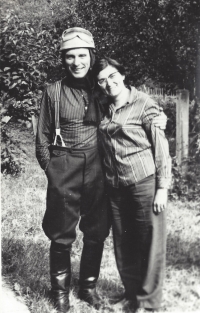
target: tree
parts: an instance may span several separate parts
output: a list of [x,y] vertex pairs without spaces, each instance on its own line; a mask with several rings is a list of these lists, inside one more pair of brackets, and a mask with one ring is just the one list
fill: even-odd
[[90,0],[79,0],[80,16],[84,27],[89,28],[94,35],[100,55],[105,54],[122,61],[127,67],[127,71],[130,81],[137,85],[142,83],[145,79],[150,78],[157,82],[162,83],[167,89],[184,88],[188,88],[193,98],[195,87],[195,74],[197,66],[197,53],[199,45],[199,24],[200,18],[198,13],[200,10],[200,2],[192,0],[157,0],[135,1],[129,0],[125,2],[121,0],[114,0],[94,2]]

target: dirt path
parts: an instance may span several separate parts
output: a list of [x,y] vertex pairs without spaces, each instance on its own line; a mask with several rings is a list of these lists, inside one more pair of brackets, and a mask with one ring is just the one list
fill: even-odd
[[28,308],[20,296],[17,296],[11,288],[5,281],[2,277],[1,301],[1,306],[0,304],[1,313],[30,313],[29,309]]
[[[2,278],[1,282],[2,284],[1,288],[0,311],[2,313],[30,313],[30,312],[23,299],[14,292],[11,286],[7,283],[6,278]],[[20,123],[16,122],[11,122],[8,128],[8,132],[13,140],[15,141],[19,141],[22,146],[26,149],[26,155],[25,163],[29,163],[27,162],[31,159],[30,158],[34,159],[35,150],[34,143],[35,138],[34,138],[33,134],[32,129],[28,129]]]

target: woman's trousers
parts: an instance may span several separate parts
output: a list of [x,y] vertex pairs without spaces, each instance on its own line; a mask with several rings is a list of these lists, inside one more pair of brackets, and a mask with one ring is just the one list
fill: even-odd
[[118,188],[109,187],[109,194],[112,211],[112,220],[114,243],[116,262],[125,290],[126,298],[138,302],[139,306],[144,308],[155,309],[160,307],[162,295],[162,288],[164,275],[166,252],[166,212],[155,214],[153,211],[153,202],[155,195],[155,177],[152,175],[137,183],[126,187],[122,186]]

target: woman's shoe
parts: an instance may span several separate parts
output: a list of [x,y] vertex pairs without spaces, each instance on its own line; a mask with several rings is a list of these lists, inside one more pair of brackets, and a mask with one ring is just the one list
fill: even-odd
[[138,305],[135,301],[127,299],[124,297],[122,300],[113,305],[113,309],[118,313],[119,312],[129,311],[133,313],[137,311],[138,307]]
[[109,303],[112,304],[116,304],[126,298],[126,296],[124,292],[123,294],[119,295],[114,295],[110,298],[109,299]]

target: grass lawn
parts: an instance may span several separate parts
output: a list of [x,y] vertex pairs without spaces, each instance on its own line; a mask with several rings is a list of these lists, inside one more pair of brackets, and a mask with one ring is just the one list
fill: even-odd
[[[20,124],[15,124],[12,129],[13,135],[26,145],[27,150],[26,171],[18,178],[7,176],[2,176],[2,273],[6,280],[11,284],[17,295],[23,297],[32,313],[51,313],[55,312],[48,300],[48,291],[50,287],[49,276],[49,241],[43,233],[41,225],[45,207],[47,179],[40,168],[34,155],[34,137],[30,130],[23,129]],[[200,204],[196,202],[183,202],[175,201],[168,204],[168,223],[167,260],[166,277],[164,287],[162,309],[158,312],[200,312],[200,213]],[[114,294],[121,293],[123,289],[116,267],[113,252],[112,233],[106,240],[98,286],[98,290],[104,300],[104,306],[99,312],[107,313],[112,311],[112,307],[108,304],[108,299]],[[72,257],[72,280],[70,298],[72,307],[69,313],[92,313],[97,311],[81,301],[77,297],[79,268],[79,264],[82,246],[82,233],[77,229],[77,239],[73,246]],[[137,313],[145,311],[141,308]]]

